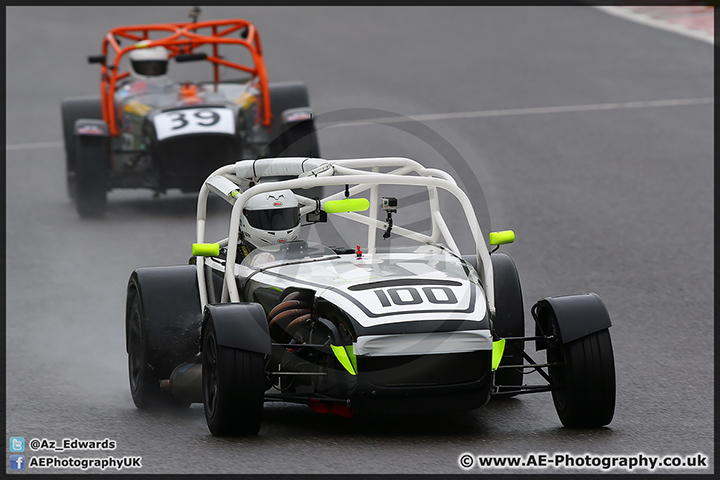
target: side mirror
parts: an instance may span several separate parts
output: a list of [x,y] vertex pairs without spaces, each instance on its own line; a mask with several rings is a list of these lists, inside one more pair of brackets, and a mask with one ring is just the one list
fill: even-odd
[[95,63],[105,63],[106,59],[104,55],[90,55],[92,56],[88,56],[88,63],[92,64]]
[[323,208],[326,213],[335,213],[356,212],[369,210],[369,201],[364,198],[351,199],[350,197],[342,200],[334,200],[325,202]]
[[497,245],[508,244],[513,243],[515,239],[515,233],[511,230],[506,230],[508,231],[490,232],[489,237],[490,245]]
[[311,212],[307,214],[306,215],[306,221],[309,222],[314,223],[323,222],[327,222],[327,213],[324,211],[320,211],[318,212]]
[[174,57],[177,63],[189,62],[194,61],[207,60],[207,53],[191,53],[189,54],[179,54]]

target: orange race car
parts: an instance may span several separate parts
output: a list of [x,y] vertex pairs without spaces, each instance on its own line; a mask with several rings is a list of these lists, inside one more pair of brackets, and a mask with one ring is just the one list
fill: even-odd
[[[242,19],[197,21],[197,11],[193,22],[123,26],[110,30],[103,40],[101,54],[88,57],[89,62],[99,64],[101,72],[100,96],[64,98],[61,105],[66,158],[68,191],[81,217],[103,217],[107,203],[107,192],[114,188],[149,188],[160,194],[173,187],[185,192],[197,192],[206,177],[218,167],[243,158],[290,156],[320,157],[319,147],[306,87],[302,82],[268,83],[259,34],[254,24]],[[211,68],[199,69],[198,61]],[[167,68],[174,59],[171,73]],[[200,78],[196,82],[185,78]]]

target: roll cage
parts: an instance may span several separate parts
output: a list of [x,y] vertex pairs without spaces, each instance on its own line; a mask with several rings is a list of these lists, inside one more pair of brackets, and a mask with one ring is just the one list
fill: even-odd
[[[111,137],[119,134],[113,98],[119,81],[129,76],[129,71],[120,71],[120,62],[125,55],[136,48],[135,44],[140,41],[151,40],[146,46],[140,48],[162,46],[168,49],[170,58],[193,59],[203,59],[211,62],[213,69],[213,83],[216,89],[219,82],[219,67],[223,66],[249,73],[257,84],[262,98],[261,107],[261,119],[263,126],[270,127],[272,119],[268,83],[259,33],[253,24],[243,19],[192,22],[122,26],[110,30],[103,39],[102,55],[89,57],[90,63],[101,63],[101,80],[100,85],[103,120],[107,123]],[[220,44],[237,45],[247,48],[252,55],[253,65],[245,65],[227,60],[220,55],[219,48]],[[212,45],[212,53],[193,58],[188,56],[194,54],[195,49],[205,45]],[[150,39],[151,34],[166,33],[164,38]],[[131,40],[132,44],[121,48],[121,39]],[[230,34],[240,32],[237,38],[230,38]],[[199,33],[204,29],[210,32]],[[107,57],[112,53],[112,58]]]
[[[346,186],[345,190],[317,200],[297,194],[301,215],[325,209],[326,202],[343,199],[347,193],[351,196],[370,190],[368,214],[364,215],[355,212],[335,213],[347,219],[368,226],[366,254],[375,254],[376,230],[385,230],[388,224],[378,218],[378,185],[407,185],[427,187],[432,227],[430,235],[397,226],[393,226],[392,233],[426,244],[438,245],[442,237],[446,245],[439,245],[461,258],[461,254],[439,209],[438,187],[448,191],[460,202],[474,239],[479,276],[487,299],[490,316],[495,316],[495,300],[492,261],[470,199],[449,174],[439,169],[426,168],[416,161],[401,157],[386,157],[330,160],[298,157],[270,159],[244,160],[219,168],[206,179],[199,192],[197,208],[197,244],[205,244],[205,227],[208,197],[211,191],[232,205],[228,237],[217,242],[218,247],[228,247],[221,303],[241,301],[234,270],[239,236],[240,215],[245,204],[254,195],[275,190],[309,188],[319,186]],[[201,309],[208,303],[207,287],[204,272],[204,257],[198,254],[196,262]],[[272,176],[296,177],[286,180],[257,183],[260,178]],[[380,167],[393,169],[386,173],[380,173]]]

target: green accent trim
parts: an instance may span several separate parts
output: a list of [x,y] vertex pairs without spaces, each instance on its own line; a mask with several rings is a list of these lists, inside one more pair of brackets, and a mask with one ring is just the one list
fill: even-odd
[[[356,371],[354,367],[353,363],[348,356],[346,349],[342,346],[331,345],[331,349],[337,358],[346,370],[352,375],[356,375]],[[354,354],[353,357],[354,360]]]
[[236,198],[236,197],[239,192],[238,190],[235,190],[231,192],[231,196],[234,198]]
[[507,231],[491,232],[489,235],[490,245],[497,245],[513,243],[515,239],[515,233],[511,230],[505,230]]
[[505,344],[505,339],[500,339],[499,341],[493,342],[492,355],[492,371],[496,371],[501,361],[504,352]]
[[365,211],[369,209],[369,201],[365,198],[354,198],[356,199],[347,198],[349,199],[326,201],[323,208],[326,213],[335,213],[354,212]]
[[192,255],[195,256],[214,257],[219,255],[219,243],[193,243],[192,250]]
[[349,345],[344,347],[355,371],[356,373],[357,371],[357,362],[356,357],[354,353],[354,349],[353,345]]

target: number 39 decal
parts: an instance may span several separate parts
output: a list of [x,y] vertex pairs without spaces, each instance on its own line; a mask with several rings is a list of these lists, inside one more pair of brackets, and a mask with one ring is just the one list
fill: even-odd
[[180,135],[199,133],[220,133],[235,134],[235,127],[232,110],[225,108],[198,108],[196,109],[190,109],[174,110],[158,114],[153,118],[158,140],[162,140],[169,137]]

